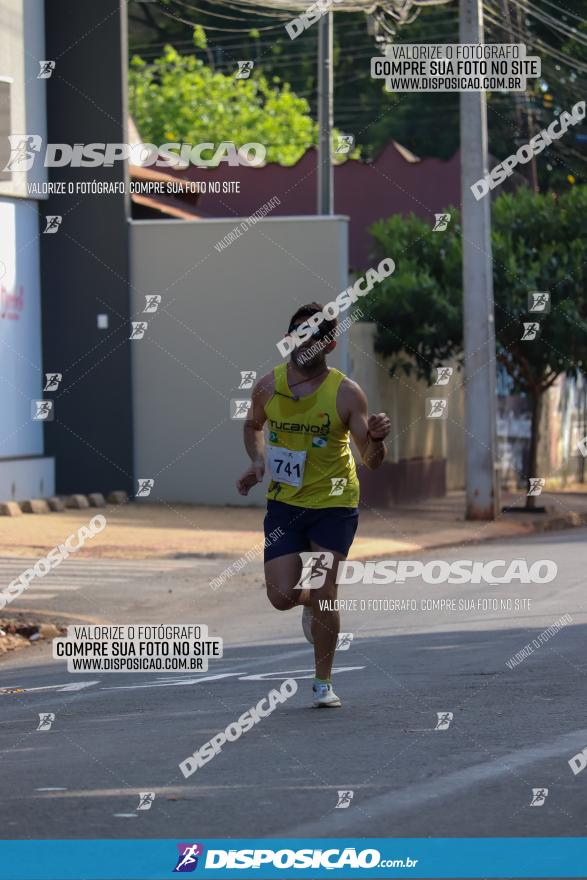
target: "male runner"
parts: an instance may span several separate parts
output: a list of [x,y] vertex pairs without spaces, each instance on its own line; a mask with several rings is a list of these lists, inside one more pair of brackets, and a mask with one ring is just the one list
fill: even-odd
[[[368,416],[366,396],[359,386],[339,371],[326,365],[326,355],[337,346],[331,335],[338,321],[323,320],[310,339],[292,350],[290,362],[281,364],[259,381],[253,389],[252,402],[244,428],[244,444],[252,463],[237,482],[238,491],[243,495],[263,479],[266,463],[271,477],[267,497],[267,512],[264,523],[266,536],[279,526],[285,534],[265,548],[265,575],[268,599],[277,610],[287,610],[296,605],[303,605],[302,622],[306,638],[314,645],[315,675],[313,686],[313,705],[317,707],[338,707],[342,703],[332,689],[331,673],[340,625],[339,612],[332,609],[337,592],[336,575],[338,564],[346,559],[358,525],[359,484],[348,438],[352,436],[364,464],[374,470],[385,458],[386,448],[383,442],[390,429],[390,421],[384,413]],[[300,553],[317,553],[324,577],[324,562],[331,557],[318,554],[332,554],[334,564],[326,569],[323,586],[299,588],[302,565]],[[298,309],[290,321],[288,335],[324,307],[314,301]],[[266,445],[263,430],[267,421],[269,431]],[[329,600],[325,608],[320,609],[320,600]],[[321,349],[309,355],[310,346]]]

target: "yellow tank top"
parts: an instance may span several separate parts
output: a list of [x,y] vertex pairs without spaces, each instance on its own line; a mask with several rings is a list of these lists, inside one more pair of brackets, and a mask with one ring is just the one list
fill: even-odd
[[352,453],[348,428],[342,422],[337,411],[336,403],[338,388],[345,377],[342,372],[332,368],[324,381],[314,393],[295,401],[287,382],[287,364],[283,363],[274,368],[275,391],[265,407],[268,424],[267,445],[306,452],[302,483],[299,487],[271,480],[267,495],[268,499],[308,508],[357,507],[359,499],[359,483]]

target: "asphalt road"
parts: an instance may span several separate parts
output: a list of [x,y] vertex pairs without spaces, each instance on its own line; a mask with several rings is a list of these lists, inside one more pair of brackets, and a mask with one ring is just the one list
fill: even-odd
[[[418,580],[405,585],[345,586],[339,593],[344,599],[416,599],[417,611],[362,610],[343,612],[343,630],[354,634],[348,650],[338,652],[334,682],[344,706],[338,710],[313,710],[310,705],[312,654],[301,633],[299,610],[281,614],[268,607],[262,591],[260,563],[253,563],[214,593],[208,580],[228,563],[222,560],[182,561],[181,566],[105,584],[89,577],[77,591],[52,596],[53,607],[111,622],[204,623],[225,640],[224,658],[211,662],[207,674],[150,673],[73,674],[47,654],[24,651],[1,666],[0,719],[1,823],[6,838],[159,838],[351,836],[391,837],[462,836],[570,836],[587,834],[587,770],[575,775],[567,762],[587,745],[585,633],[585,529],[428,554],[420,559],[551,559],[559,566],[553,583],[525,585],[427,585]],[[297,679],[298,692],[185,780],[178,764],[289,677]],[[499,609],[422,611],[421,599],[498,599]],[[565,614],[572,621],[511,670],[505,662]],[[140,791],[156,794],[149,809],[137,810]],[[55,714],[50,730],[37,730],[40,712]],[[534,789],[549,789],[542,806],[530,806]],[[349,806],[336,808],[339,790],[354,792]],[[440,712],[453,713],[447,729],[435,730]]]

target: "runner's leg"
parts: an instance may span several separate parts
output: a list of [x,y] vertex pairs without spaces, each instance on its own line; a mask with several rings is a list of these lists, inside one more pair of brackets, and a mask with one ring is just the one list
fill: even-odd
[[[316,677],[322,680],[330,680],[332,668],[340,626],[340,616],[338,611],[320,608],[320,601],[328,600],[331,605],[337,597],[337,589],[336,576],[339,563],[346,559],[346,555],[333,551],[333,567],[327,570],[325,583],[322,587],[309,590],[309,603],[313,610],[312,634],[314,641],[314,648],[316,672]],[[311,545],[313,553],[332,552],[312,541]]]
[[304,509],[269,500],[264,523],[264,528],[266,541],[265,556],[265,576],[268,599],[277,610],[288,610],[297,605],[309,604],[309,590],[294,589],[299,582],[302,570],[301,552],[310,550],[310,544],[304,531],[305,515]]
[[305,589],[301,590],[295,588],[299,581],[302,569],[302,563],[299,553],[291,553],[277,557],[265,562],[265,576],[268,599],[277,610],[288,610],[297,605],[310,604],[310,596],[311,590]]

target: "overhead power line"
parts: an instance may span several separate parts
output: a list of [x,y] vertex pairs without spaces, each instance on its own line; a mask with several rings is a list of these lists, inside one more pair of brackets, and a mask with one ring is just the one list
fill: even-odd
[[557,31],[569,38],[574,40],[582,45],[587,46],[587,41],[575,28],[571,28],[551,16],[547,13],[539,11],[538,7],[533,7],[525,3],[520,3],[519,0],[510,0],[514,5],[520,9],[526,14],[532,16],[551,28],[552,30]]

